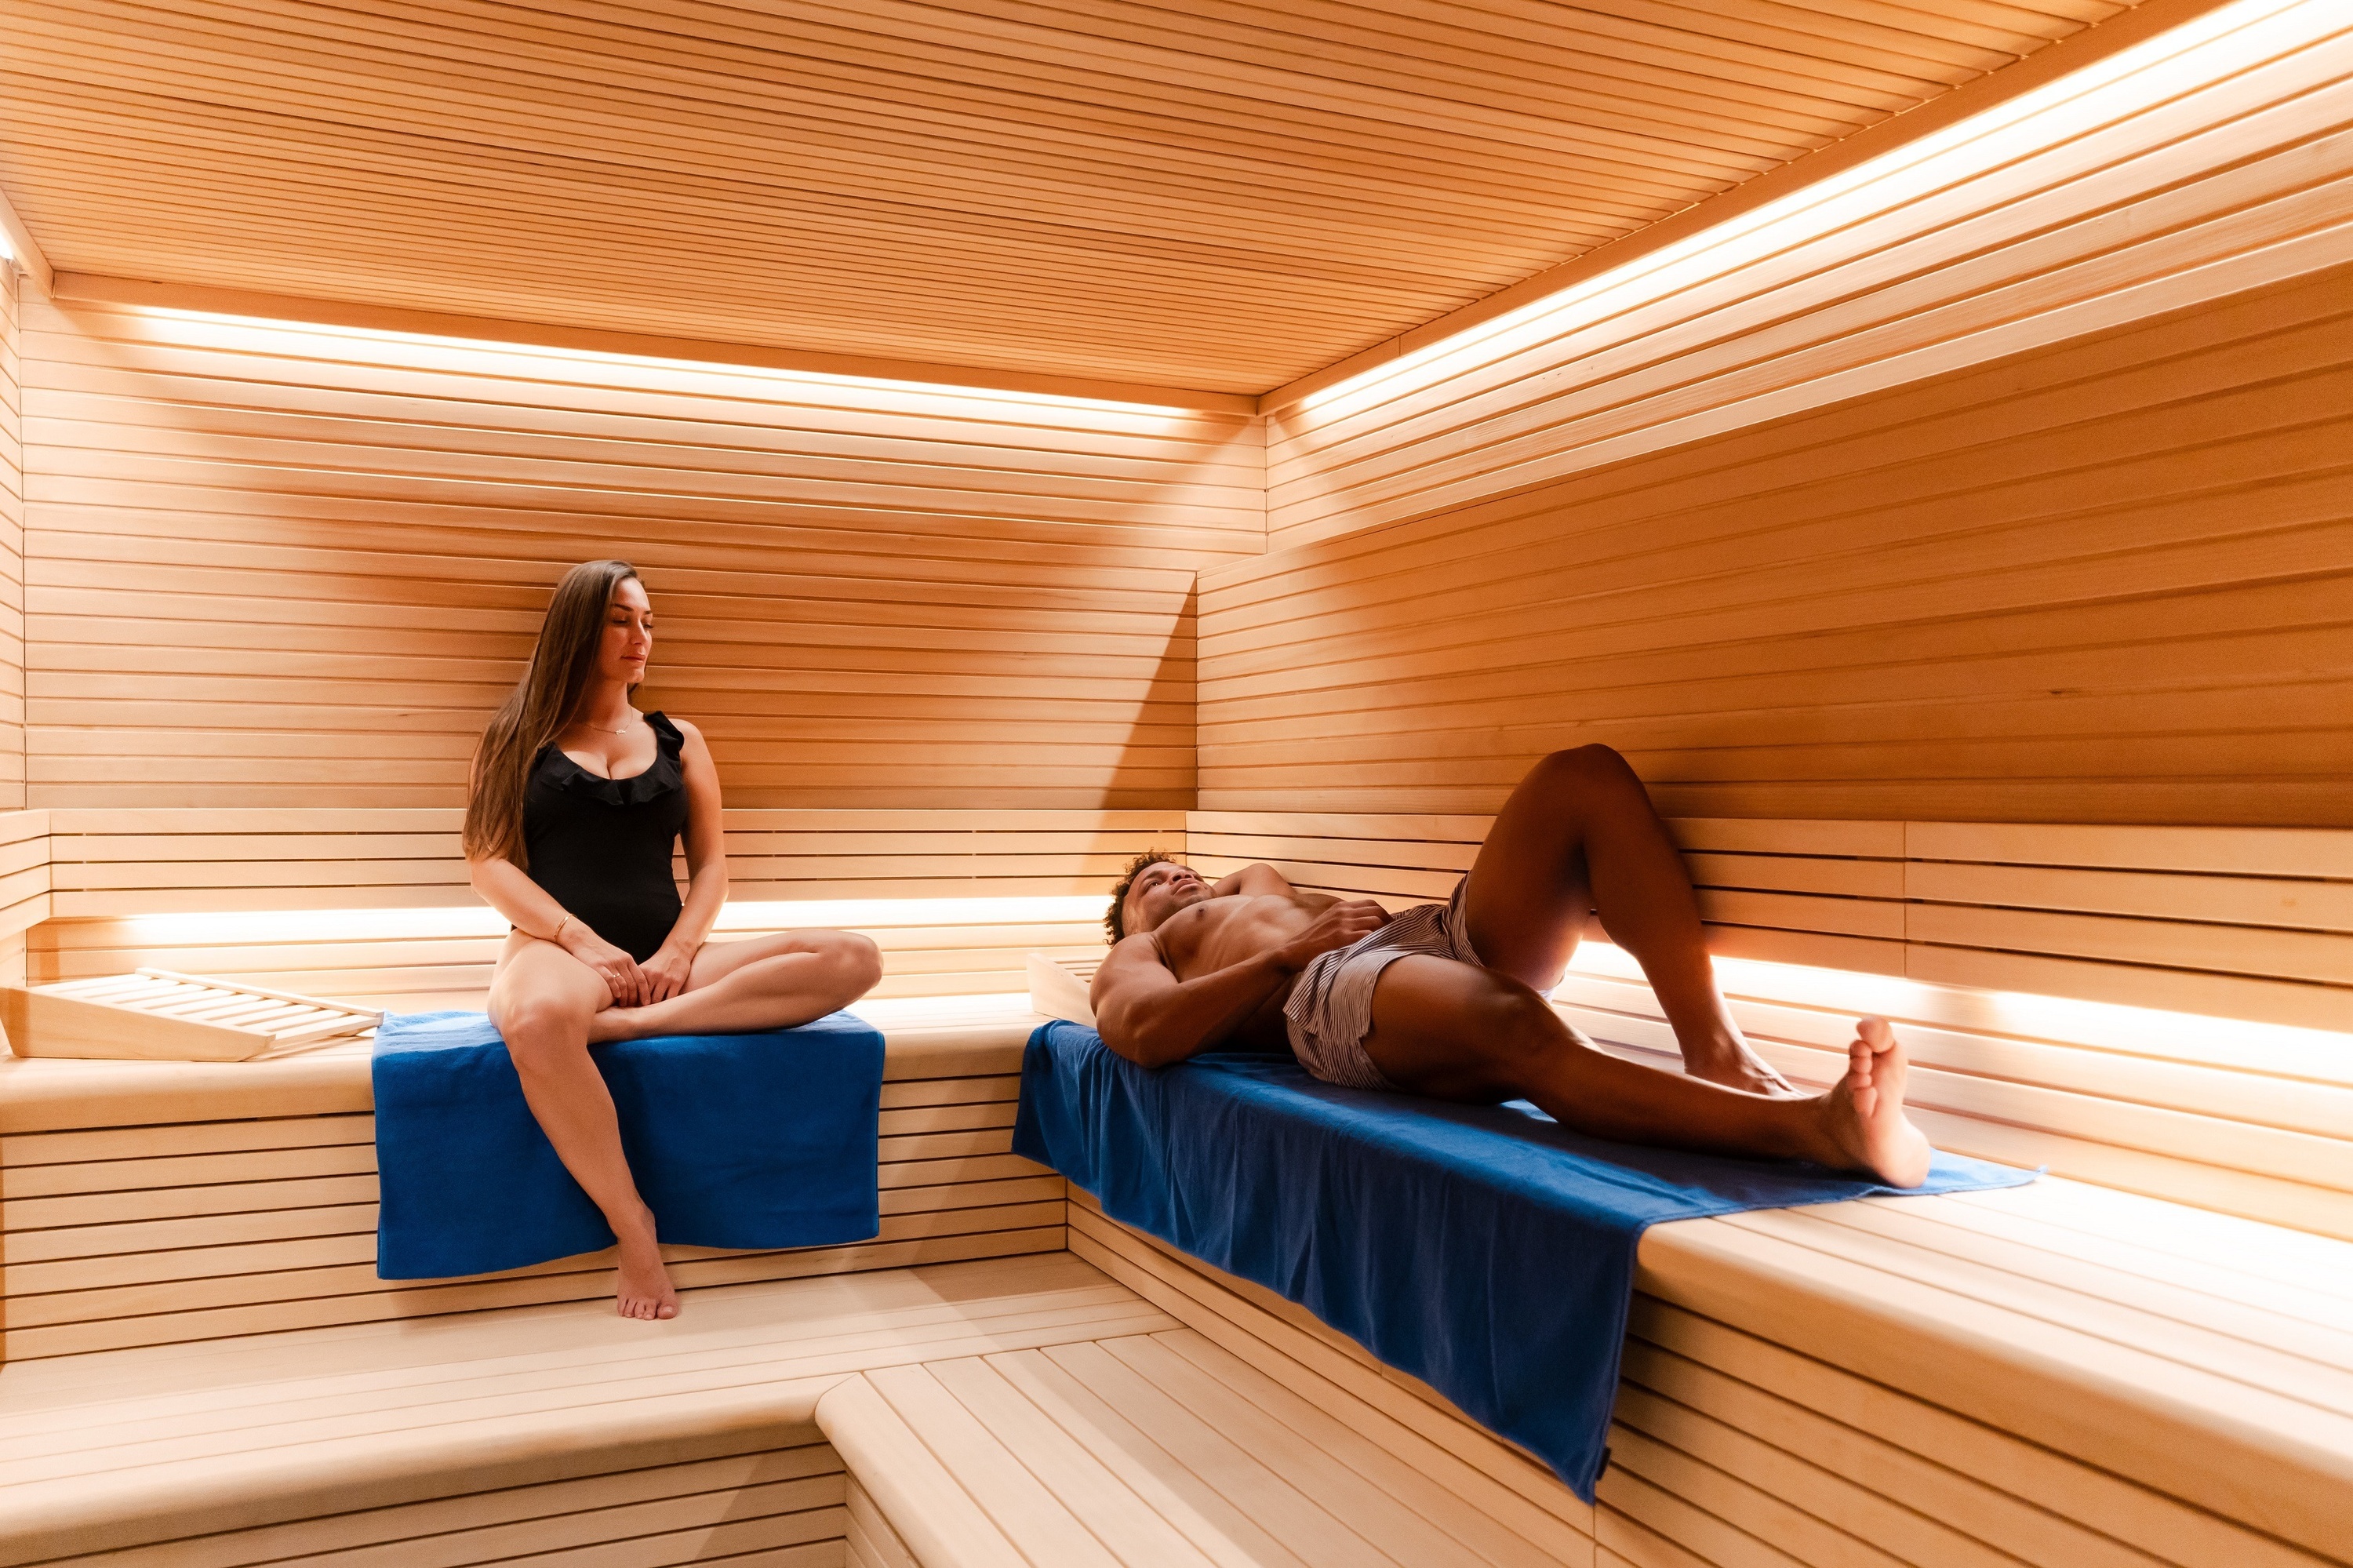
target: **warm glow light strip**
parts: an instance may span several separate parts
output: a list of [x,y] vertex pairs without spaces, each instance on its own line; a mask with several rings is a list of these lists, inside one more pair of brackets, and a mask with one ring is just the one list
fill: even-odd
[[491,355],[509,361],[536,359],[597,367],[637,366],[661,372],[743,379],[791,387],[951,400],[966,418],[973,417],[972,405],[1006,405],[1043,411],[1147,416],[1161,420],[1193,412],[1178,405],[891,378],[715,360],[698,360],[284,319],[140,303],[137,314],[211,328],[211,346],[243,352],[288,352],[287,340],[291,336]]
[[[1873,1015],[1972,1033],[2066,1043],[2119,1054],[2187,1061],[2335,1083],[2353,1082],[2353,1036],[2328,1031],[2027,993],[1973,989],[1892,976],[1718,956],[1712,961],[1725,994],[1856,1016]],[[1570,970],[1618,980],[1646,984],[1639,965],[1625,951],[1604,942],[1580,945]]]
[[[136,947],[195,947],[252,943],[293,943],[503,937],[509,928],[504,918],[484,906],[154,914],[123,917],[126,945]],[[817,927],[866,929],[894,927],[1100,924],[1109,902],[1106,895],[739,902],[724,906],[713,929],[721,934]]]
[[2343,0],[2238,0],[2016,98],[1670,245],[1309,394],[1299,407],[1332,418],[1373,407],[1567,334],[1660,301],[1777,253],[1836,233],[2341,32],[2349,19]]

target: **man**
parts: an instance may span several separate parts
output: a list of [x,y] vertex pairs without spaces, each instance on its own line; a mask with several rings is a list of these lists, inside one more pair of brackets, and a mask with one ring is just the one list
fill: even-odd
[[[1544,758],[1514,790],[1449,904],[1420,906],[1391,917],[1377,904],[1297,891],[1270,865],[1251,865],[1210,885],[1188,867],[1159,855],[1139,857],[1117,889],[1106,922],[1114,945],[1093,981],[1092,1001],[1106,1045],[1143,1065],[1157,1067],[1229,1044],[1290,1047],[1312,1075],[1339,1085],[1482,1104],[1525,1097],[1565,1126],[1596,1137],[1736,1155],[1802,1158],[1908,1188],[1926,1180],[1931,1148],[1902,1111],[1906,1057],[1883,1020],[1862,1020],[1842,1079],[1826,1094],[1803,1097],[1751,1053],[1715,984],[1689,877],[1640,779],[1614,750],[1596,745]],[[1669,1074],[1606,1054],[1565,1024],[1544,997],[1564,974],[1590,911],[1641,966],[1679,1041],[1686,1073]]]

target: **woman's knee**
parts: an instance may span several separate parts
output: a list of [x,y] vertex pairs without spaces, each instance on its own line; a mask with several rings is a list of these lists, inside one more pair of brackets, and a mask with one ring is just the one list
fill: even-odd
[[837,931],[828,933],[822,951],[837,984],[846,994],[845,1000],[855,1000],[870,992],[881,978],[882,961],[879,946],[871,938],[860,933]]
[[500,1010],[497,1021],[501,1036],[518,1067],[527,1070],[554,1065],[570,1054],[586,1049],[588,1016],[570,1000],[560,996],[534,995],[515,999]]

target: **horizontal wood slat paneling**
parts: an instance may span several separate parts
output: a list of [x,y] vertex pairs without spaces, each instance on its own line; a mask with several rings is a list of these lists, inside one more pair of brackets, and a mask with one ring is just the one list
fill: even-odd
[[367,1507],[122,1550],[50,1559],[59,1568],[258,1568],[279,1563],[379,1557],[459,1568],[542,1555],[548,1564],[627,1563],[629,1568],[670,1568],[736,1553],[764,1568],[832,1568],[840,1563],[847,1524],[845,1476],[839,1457],[822,1441],[716,1431],[670,1442],[634,1468],[613,1468],[607,1455],[561,1467],[565,1478],[458,1491],[425,1501]]
[[[470,889],[458,844],[457,809],[221,808],[73,808],[0,817],[0,899],[18,897],[0,916],[39,927],[28,938],[32,971],[41,982],[155,966],[390,1007],[480,1006],[505,927]],[[731,906],[713,939],[729,940],[793,925],[854,924],[885,948],[884,997],[1023,992],[1028,953],[1089,957],[1100,948],[1099,902],[1126,860],[1145,848],[1183,849],[1182,811],[797,810],[739,808],[727,812]],[[12,833],[46,830],[51,833],[20,872],[14,863]]]
[[1473,332],[1429,364],[1352,388],[1344,384],[1275,412],[1270,436],[1270,529],[1277,548],[1452,509],[1572,475],[1620,471],[1649,455],[1903,387],[2311,273],[2353,259],[2344,192],[2353,176],[2353,34],[2320,37],[2289,18],[2273,48],[2247,44],[2232,69],[2189,90],[2128,77],[2096,89],[2052,130],[2002,130],[2013,154],[1994,167],[1910,167],[1821,205],[1827,217],[1717,243],[1678,263],[1634,261],[1624,283],[1599,291],[1552,323]]
[[536,321],[1255,393],[1280,385],[1926,102],[2129,8],[2115,0],[1891,6],[1802,0],[1583,6],[1191,4],[1180,11],[1111,0],[1047,9],[1012,0],[866,0],[767,10],[613,5],[590,12],[420,11],[385,5],[29,3],[16,5],[1,90],[11,192],[59,268]]
[[[2353,835],[2342,832],[1685,818],[1672,820],[1719,953],[1794,963],[2339,1031],[2353,1020]],[[1208,874],[1264,860],[1302,885],[1404,904],[1444,898],[1472,863],[1489,823],[1485,817],[1202,811],[1188,813],[1187,859]],[[2009,985],[2018,962],[2047,965],[2044,985]]]
[[1488,811],[1546,751],[1598,740],[1626,753],[1666,810],[1682,815],[2353,825],[2353,673],[2345,613],[2353,576],[2353,266],[2327,273],[1510,497],[1208,571],[1201,593],[1200,805],[1212,810]]
[[[317,1116],[179,1122],[6,1136],[0,1147],[0,1355],[10,1361],[331,1325],[593,1298],[610,1289],[607,1254],[460,1281],[383,1281],[375,1277],[375,1155],[372,1116],[346,1112]],[[768,1254],[667,1247],[672,1277],[687,1287],[1060,1249],[1064,1207],[1061,1178],[1010,1153],[1019,1027],[1013,1027],[1008,1048],[965,1052],[965,1071],[896,1066],[883,1087],[880,1124],[882,1230],[872,1243]],[[354,1089],[364,1105],[364,1063],[351,1064]]]
[[[2316,1568],[2326,1559],[2280,1540],[2242,1494],[2219,1509],[2153,1467],[2049,1441],[2052,1410],[2069,1399],[2043,1360],[2054,1344],[2083,1346],[2086,1326],[2129,1315],[2144,1332],[2122,1356],[2145,1379],[2144,1398],[2217,1393],[2195,1355],[2219,1349],[2261,1357],[2279,1335],[2324,1362],[2341,1351],[2341,1297],[2281,1288],[2260,1249],[2274,1231],[2208,1217],[2213,1234],[2182,1236],[2168,1206],[2047,1181],[1998,1195],[1840,1205],[1754,1218],[1813,1232],[1825,1277],[1804,1278],[1800,1246],[1784,1245],[1785,1269],[1747,1268],[1718,1251],[1739,1221],[1704,1220],[1659,1226],[1645,1234],[1599,1506],[1587,1509],[1546,1472],[1489,1436],[1430,1387],[1391,1368],[1299,1307],[1110,1218],[1082,1192],[1071,1197],[1071,1250],[1304,1401],[1359,1398],[1419,1435],[1429,1469],[1459,1477],[1483,1471],[1489,1517],[1546,1543],[1549,1562],[1679,1568],[1727,1564],[2023,1563],[2044,1567]],[[2002,1314],[2015,1343],[1967,1332],[1986,1321],[2005,1266],[2045,1288],[2041,1322]],[[2259,1445],[2214,1440],[2196,1443],[2199,1457],[2242,1484],[2277,1463]],[[2007,1394],[2007,1421],[1972,1412],[1973,1378]],[[1853,1243],[1878,1244],[1873,1271],[1852,1267]],[[2297,1481],[2322,1489],[2343,1485],[2316,1466]],[[2176,1290],[2192,1277],[2213,1297]]]
[[[0,811],[19,809],[26,805],[24,710],[25,686],[24,553],[26,526],[21,372],[22,272],[15,263],[0,260]],[[11,973],[5,954],[0,954],[0,980]]]
[[619,554],[645,570],[657,609],[657,650],[644,699],[703,725],[735,806],[1140,807],[1191,803],[1194,569],[1261,547],[1262,465],[1258,429],[1247,416],[658,361],[63,301],[30,302],[24,329],[33,636],[31,798],[71,806],[456,806],[481,723],[520,673],[552,582],[572,560]]

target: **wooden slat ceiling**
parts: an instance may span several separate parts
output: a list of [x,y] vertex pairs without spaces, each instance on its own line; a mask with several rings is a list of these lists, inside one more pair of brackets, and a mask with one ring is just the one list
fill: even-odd
[[2112,0],[1186,0],[1161,6],[1120,0],[768,0],[768,4],[300,0],[0,0],[0,182],[58,269],[599,328],[1251,393],[1281,385],[1866,127],[2126,8]]

